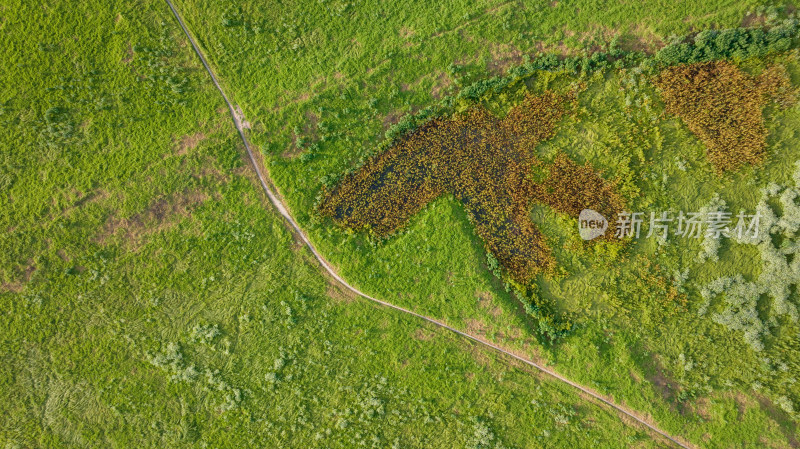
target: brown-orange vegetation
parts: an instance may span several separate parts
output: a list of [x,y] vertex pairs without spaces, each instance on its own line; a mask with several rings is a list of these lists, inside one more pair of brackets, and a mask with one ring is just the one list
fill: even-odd
[[772,66],[756,77],[750,76],[727,60],[670,67],[658,75],[655,80],[666,106],[666,113],[679,116],[707,147],[707,156],[717,172],[735,170],[745,164],[756,164],[762,162],[766,154],[766,131],[762,109],[771,98],[784,107],[795,101],[796,91],[792,88],[785,70],[782,66]]
[[[534,148],[538,143],[553,136],[557,123],[574,104],[574,95],[559,95],[549,92],[539,96],[529,95],[503,119],[496,118],[484,108],[475,107],[458,116],[433,120],[405,136],[384,152],[371,159],[360,169],[348,175],[331,191],[325,191],[319,207],[321,215],[331,217],[339,224],[354,229],[369,229],[378,235],[385,236],[400,228],[427,204],[441,195],[449,193],[462,203],[487,248],[516,280],[524,282],[537,272],[552,268],[554,264],[550,250],[540,232],[530,218],[530,203],[537,201],[575,217],[586,207],[612,216],[622,208],[622,202],[614,191],[613,184],[606,182],[589,166],[579,166],[562,154],[548,167],[536,158]],[[543,181],[532,180],[533,166],[542,166],[549,173]]]

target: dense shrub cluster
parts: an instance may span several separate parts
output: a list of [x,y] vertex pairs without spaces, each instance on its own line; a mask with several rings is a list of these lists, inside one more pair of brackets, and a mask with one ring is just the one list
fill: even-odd
[[660,73],[655,82],[661,93],[666,106],[666,112],[680,117],[692,132],[706,144],[708,158],[718,172],[737,169],[745,164],[756,164],[764,159],[766,146],[766,130],[762,114],[762,110],[768,98],[772,97],[784,105],[792,102],[795,93],[791,88],[784,69],[777,65],[766,70],[758,77],[751,77],[726,60],[671,67]]
[[658,52],[656,58],[659,62],[670,65],[702,62],[720,59],[742,60],[751,57],[758,57],[777,52],[786,51],[792,47],[798,30],[798,22],[793,19],[789,19],[784,22],[768,28],[738,28],[718,30],[706,30],[699,33],[690,41],[674,43],[665,47]]
[[543,340],[543,342],[551,342],[567,335],[573,330],[574,326],[573,317],[565,314],[557,314],[552,305],[543,299],[537,292],[535,287],[532,288],[514,289],[514,294],[521,304],[525,312],[530,319],[533,328]]
[[[529,95],[501,121],[483,108],[476,107],[451,119],[435,119],[396,142],[392,147],[370,160],[359,170],[348,175],[331,192],[324,192],[319,208],[321,215],[331,217],[340,224],[355,229],[368,229],[380,236],[386,236],[401,227],[427,204],[442,194],[451,193],[463,204],[487,248],[517,281],[527,281],[535,272],[552,267],[553,261],[548,248],[529,216],[531,201],[538,201],[575,217],[585,207],[612,214],[622,205],[611,184],[607,183],[588,166],[579,166],[562,155],[547,167],[535,157],[534,148],[536,144],[553,136],[556,124],[575,98],[547,93],[540,96]],[[540,165],[548,172],[542,181],[532,180],[532,167]]]

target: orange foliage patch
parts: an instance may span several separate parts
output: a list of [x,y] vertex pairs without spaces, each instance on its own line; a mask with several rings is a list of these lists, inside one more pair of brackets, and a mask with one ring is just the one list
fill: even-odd
[[574,97],[546,93],[540,96],[529,95],[501,121],[484,108],[476,107],[454,118],[433,120],[395,143],[391,148],[368,161],[362,168],[346,176],[336,188],[324,194],[318,211],[344,226],[356,229],[369,229],[381,236],[388,235],[402,226],[428,203],[443,194],[450,193],[464,205],[472,222],[487,248],[516,280],[525,281],[540,270],[552,268],[554,264],[550,251],[530,217],[531,202],[538,201],[576,217],[583,208],[591,208],[611,216],[621,209],[621,202],[613,190],[613,186],[602,179],[588,166],[578,166],[561,154],[549,168],[547,179],[539,183],[532,179],[532,167],[543,164],[535,157],[534,147],[540,142],[554,136],[556,124],[573,104]]
[[689,129],[701,139],[706,146],[708,158],[718,172],[734,170],[745,164],[756,164],[762,162],[766,153],[766,130],[761,110],[771,97],[785,106],[794,102],[795,92],[791,87],[784,68],[773,66],[757,77],[749,76],[727,60],[671,67],[663,71],[655,80],[665,102],[667,113],[677,115],[686,123]]

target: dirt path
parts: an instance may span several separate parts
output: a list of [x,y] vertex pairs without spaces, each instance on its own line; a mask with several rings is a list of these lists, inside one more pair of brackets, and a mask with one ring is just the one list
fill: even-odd
[[281,199],[275,194],[277,190],[265,174],[244,133],[244,115],[238,107],[233,105],[219,83],[216,76],[176,8],[170,0],[165,0],[211,78],[227,105],[236,128],[244,144],[246,151],[264,191],[273,205],[289,224],[296,235],[303,241],[326,272],[341,286],[357,295],[386,307],[408,314],[457,334],[479,344],[492,349],[549,375],[553,378],[569,385],[644,426],[656,434],[668,440],[677,446],[686,449],[695,449],[695,446],[679,437],[673,436],[663,431],[640,416],[634,411],[616,403],[609,397],[605,397],[580,384],[576,383],[545,367],[521,356],[515,354],[479,337],[461,331],[435,319],[368,295],[355,288],[342,278],[336,272],[310,241],[291,215]]

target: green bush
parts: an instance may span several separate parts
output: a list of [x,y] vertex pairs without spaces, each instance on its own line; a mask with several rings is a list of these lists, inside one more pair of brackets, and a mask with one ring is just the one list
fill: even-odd
[[773,53],[785,51],[797,44],[798,23],[797,19],[788,19],[782,23],[767,29],[761,28],[741,28],[717,30],[705,30],[697,34],[690,41],[670,44],[663,48],[657,53],[656,58],[659,62],[666,65],[685,64],[722,59],[730,59],[739,61],[751,57],[758,57]]

